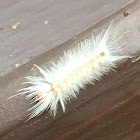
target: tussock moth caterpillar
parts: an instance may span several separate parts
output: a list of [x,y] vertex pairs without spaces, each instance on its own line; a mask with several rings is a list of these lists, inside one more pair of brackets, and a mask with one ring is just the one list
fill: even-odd
[[57,111],[58,103],[59,101],[64,112],[66,108],[66,104],[71,98],[75,98],[81,88],[83,88],[88,84],[94,84],[95,82],[100,80],[102,76],[108,74],[109,71],[116,67],[117,63],[125,58],[129,58],[129,56],[123,55],[119,55],[122,50],[119,41],[122,35],[116,34],[112,35],[111,24],[106,31],[103,31],[95,37],[92,34],[90,38],[84,40],[84,41],[79,43],[78,46],[73,49],[64,52],[63,56],[59,58],[58,63],[51,62],[53,65],[47,69],[43,69],[36,65],[35,65],[40,72],[40,76],[32,76],[26,77],[29,82],[30,86],[26,88],[19,90],[19,93],[16,95],[22,95],[26,94],[27,99],[31,100],[31,103],[37,103],[28,110],[31,112],[29,119],[39,115],[45,111],[45,110],[49,110],[51,114],[55,116]]

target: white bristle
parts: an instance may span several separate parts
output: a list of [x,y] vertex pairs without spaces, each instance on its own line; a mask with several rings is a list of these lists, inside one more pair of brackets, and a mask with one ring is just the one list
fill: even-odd
[[85,87],[88,84],[94,84],[95,82],[100,80],[102,76],[108,74],[109,71],[116,67],[116,64],[123,59],[128,57],[124,55],[119,55],[119,52],[122,50],[119,41],[122,36],[120,36],[117,34],[112,35],[110,25],[105,33],[101,32],[95,39],[93,35],[89,38],[78,44],[78,46],[71,50],[64,52],[64,56],[60,57],[57,63],[53,63],[52,62],[53,66],[47,69],[43,69],[36,65],[35,65],[40,72],[41,76],[30,76],[26,79],[30,82],[26,82],[32,85],[28,87],[21,90],[19,94],[27,94],[27,99],[31,100],[31,102],[36,102],[36,104],[28,110],[32,112],[31,113],[29,119],[39,115],[45,111],[45,110],[49,110],[51,114],[56,115],[58,104],[59,101],[61,105],[64,112],[66,108],[66,103],[72,98],[76,98],[77,94],[78,94],[80,89]]

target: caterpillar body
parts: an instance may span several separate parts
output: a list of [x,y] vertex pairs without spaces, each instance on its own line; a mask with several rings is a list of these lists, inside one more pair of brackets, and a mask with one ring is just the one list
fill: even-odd
[[60,57],[57,63],[52,62],[53,65],[47,69],[43,69],[39,66],[35,65],[40,72],[40,76],[32,76],[26,77],[29,82],[30,86],[20,90],[18,94],[24,95],[25,93],[28,100],[29,99],[32,103],[36,103],[29,110],[31,113],[29,119],[39,115],[46,110],[50,110],[48,111],[55,117],[57,110],[59,101],[60,103],[64,112],[65,112],[67,102],[72,98],[76,98],[78,93],[81,88],[85,88],[87,84],[95,84],[95,82],[100,80],[102,76],[108,74],[109,71],[116,67],[117,63],[123,59],[129,57],[125,55],[119,55],[119,52],[122,50],[119,41],[122,36],[117,34],[112,35],[111,30],[111,25],[105,32],[103,31],[94,38],[92,34],[90,38],[89,38],[78,44],[78,46],[73,49],[64,52],[64,56]]

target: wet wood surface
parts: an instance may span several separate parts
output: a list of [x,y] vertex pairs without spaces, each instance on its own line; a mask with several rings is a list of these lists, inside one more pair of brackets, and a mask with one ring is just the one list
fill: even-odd
[[[28,118],[27,111],[31,106],[24,96],[22,97],[16,97],[8,100],[8,98],[16,93],[20,89],[24,87],[21,84],[26,81],[24,77],[37,73],[37,70],[33,66],[34,63],[40,66],[48,65],[48,61],[54,61],[63,54],[63,51],[71,48],[94,30],[98,33],[103,26],[113,20],[116,20],[115,23],[122,21],[120,28],[126,32],[128,28],[131,31],[125,39],[129,52],[139,50],[140,24],[140,1],[136,1],[128,6],[132,1],[127,0],[123,1],[105,1],[89,0],[88,2],[83,0],[79,5],[79,1],[72,0],[68,3],[63,0],[57,1],[47,1],[47,7],[43,5],[45,1],[28,2],[24,1],[20,2],[15,0],[10,0],[7,2],[2,0],[3,10],[1,5],[0,19],[1,23],[0,36],[1,34],[0,43],[1,49],[0,54],[1,58],[0,75],[0,127],[0,139],[3,140],[60,140],[67,139],[74,140],[78,139],[79,140],[85,139],[90,140],[139,140],[140,138],[140,88],[140,61],[133,63],[131,58],[126,62],[121,64],[116,70],[116,72],[112,72],[94,85],[88,85],[86,89],[81,91],[77,98],[68,103],[66,112],[64,114],[59,106],[57,115],[55,119],[46,112],[39,116],[27,122],[25,122]],[[94,24],[102,19],[105,19],[96,25]],[[7,14],[3,15],[4,12],[8,9]],[[124,13],[130,13],[125,16],[124,17]],[[60,13],[60,8],[64,12]],[[65,16],[65,22],[62,20]],[[35,7],[39,7],[36,11]],[[71,9],[65,7],[71,7]],[[15,18],[14,15],[18,15]]]

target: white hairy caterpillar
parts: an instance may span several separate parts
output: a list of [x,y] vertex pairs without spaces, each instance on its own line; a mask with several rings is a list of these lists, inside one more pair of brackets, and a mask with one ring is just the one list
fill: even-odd
[[31,100],[31,103],[37,103],[28,110],[32,112],[30,113],[29,119],[39,115],[45,111],[45,110],[49,110],[51,114],[56,115],[58,104],[59,101],[61,105],[64,112],[66,108],[66,104],[71,98],[75,98],[81,88],[83,88],[88,84],[94,84],[95,82],[100,80],[102,76],[108,74],[109,71],[116,67],[116,64],[125,58],[129,57],[124,55],[119,55],[119,52],[122,51],[121,46],[119,40],[122,36],[116,34],[112,37],[111,30],[111,26],[105,31],[107,32],[102,31],[95,39],[93,35],[89,38],[84,40],[83,42],[79,43],[77,47],[71,50],[64,52],[64,56],[60,57],[57,64],[52,61],[53,66],[47,69],[43,69],[36,65],[35,65],[40,72],[41,76],[32,76],[26,77],[29,82],[30,86],[26,88],[19,90],[18,96],[20,94],[22,95],[27,94],[27,99]]

